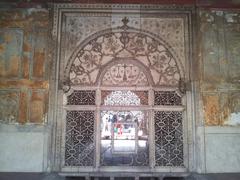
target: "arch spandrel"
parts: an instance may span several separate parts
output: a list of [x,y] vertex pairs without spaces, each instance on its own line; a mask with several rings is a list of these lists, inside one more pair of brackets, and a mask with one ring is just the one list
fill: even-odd
[[131,59],[144,65],[148,70],[148,72],[151,76],[153,86],[178,86],[180,79],[184,79],[184,72],[183,67],[177,56],[168,44],[155,35],[148,32],[137,30],[129,27],[125,29],[118,28],[118,29],[102,31],[92,36],[84,41],[73,54],[69,61],[65,70],[65,79],[70,80],[71,85],[83,85],[92,86],[98,83],[101,72],[107,64],[114,61],[118,64],[117,59],[126,59],[127,62],[130,58]]

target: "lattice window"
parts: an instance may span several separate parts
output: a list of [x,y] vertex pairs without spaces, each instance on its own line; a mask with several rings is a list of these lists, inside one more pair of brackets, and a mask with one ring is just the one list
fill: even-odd
[[117,106],[127,106],[144,105],[148,105],[148,91],[102,91],[102,105]]
[[66,129],[65,156],[65,165],[68,166],[93,166],[94,164],[94,154],[95,150],[94,139],[94,111],[67,111],[66,122]]
[[155,128],[155,160],[156,166],[183,166],[183,147],[182,116],[182,112],[172,111],[155,111],[154,117],[155,123],[154,122]]
[[74,90],[72,94],[67,97],[67,105],[95,105],[95,100],[96,92],[94,91],[88,90],[82,91],[84,90]]
[[174,91],[154,91],[154,105],[169,105],[171,106],[176,105],[180,105],[182,104],[182,100],[180,96]]

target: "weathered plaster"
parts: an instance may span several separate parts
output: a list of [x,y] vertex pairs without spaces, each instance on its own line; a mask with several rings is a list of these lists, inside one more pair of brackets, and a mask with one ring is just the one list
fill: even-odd
[[[41,98],[36,101],[31,95],[38,91],[46,91],[47,94],[49,83],[48,70],[49,70],[47,54],[48,50],[47,46],[49,26],[49,10],[40,8],[37,9],[32,8],[28,9],[1,9],[0,16],[0,91],[11,92],[13,88],[18,92],[16,95],[16,107],[12,111],[12,115],[9,115],[11,107],[5,106],[6,102],[1,105],[1,120],[5,122],[18,123],[24,124],[28,122],[35,123],[43,123],[46,115],[46,110],[48,99],[47,97]],[[33,88],[34,92],[31,92]]]
[[48,149],[48,135],[47,126],[43,126],[47,121],[48,96],[49,82],[49,58],[48,51],[49,31],[50,25],[49,10],[45,9],[7,9],[1,8],[0,11],[0,142],[1,146],[0,151],[0,172],[39,172],[46,171],[47,167]]
[[47,110],[46,112],[47,106],[47,102],[46,104],[48,97],[48,93],[46,91],[42,91],[43,90],[39,91],[32,91],[31,96],[30,103],[31,101],[30,114],[30,118],[29,118],[31,123],[41,123],[45,121]]
[[5,29],[1,27],[0,32],[0,77],[3,78],[18,78],[19,76],[20,66],[22,54],[23,34],[23,33],[22,29],[18,28],[12,29]]
[[0,122],[9,123],[14,123],[18,117],[18,104],[19,106],[18,92],[16,91],[4,91],[0,90]]
[[225,11],[201,10],[199,14],[200,18],[199,25],[200,23],[200,38],[201,42],[200,55],[200,59],[202,63],[201,72],[201,77],[200,86],[202,95],[205,123],[206,126],[227,125],[238,125],[237,121],[239,117],[235,114],[239,113],[239,110],[234,110],[233,104],[239,104],[239,101],[235,102],[235,98],[231,98],[240,92],[240,86],[239,82],[240,78],[239,68],[240,69],[239,51],[240,43],[239,45],[240,30],[239,11]]
[[231,113],[229,117],[228,116],[228,120],[224,122],[224,125],[232,125],[232,126],[236,125],[240,125],[240,112],[236,113]]

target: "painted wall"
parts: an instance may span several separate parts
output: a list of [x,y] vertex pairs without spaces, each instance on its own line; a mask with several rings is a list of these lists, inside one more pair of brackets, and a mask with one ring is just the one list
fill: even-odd
[[240,11],[233,11],[224,10],[226,11],[207,10],[201,9],[198,14],[199,33],[199,46],[198,57],[200,61],[200,89],[202,109],[202,117],[204,121],[203,124],[206,125],[198,128],[204,128],[203,133],[205,137],[204,141],[205,149],[202,155],[205,159],[205,171],[210,173],[221,172],[239,172],[240,170],[239,146],[240,128],[240,50]]
[[49,61],[47,61],[47,46],[49,23],[49,12],[45,9],[10,9],[6,8],[0,10],[0,142],[1,146],[0,151],[0,171],[14,171],[18,172],[25,171],[35,171],[39,172],[43,171],[44,154],[45,128],[47,119],[48,97],[48,85]]

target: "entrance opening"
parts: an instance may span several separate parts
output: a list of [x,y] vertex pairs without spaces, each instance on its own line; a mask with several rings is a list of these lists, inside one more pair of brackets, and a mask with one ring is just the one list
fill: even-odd
[[147,112],[141,111],[102,111],[101,134],[101,165],[106,166],[128,165],[133,166],[148,165],[148,133],[147,116]]
[[[140,110],[132,110],[137,107],[141,109],[141,100],[139,96],[133,91],[121,91],[117,90],[117,91],[108,92],[108,95],[101,101],[103,102],[102,106],[110,110],[102,110],[101,113],[101,166],[119,166],[123,165],[134,166],[147,166],[149,161],[148,140],[148,111]],[[117,110],[113,110],[114,107]]]

